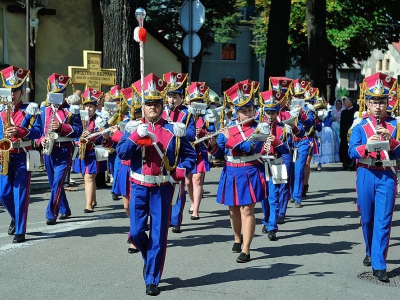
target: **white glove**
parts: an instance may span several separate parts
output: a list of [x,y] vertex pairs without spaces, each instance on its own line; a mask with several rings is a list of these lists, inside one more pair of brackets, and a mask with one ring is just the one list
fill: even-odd
[[264,123],[259,123],[257,127],[259,133],[260,132],[262,134],[270,134],[270,128],[269,124],[262,122]]
[[316,111],[313,105],[309,103],[307,105],[308,110],[312,111],[312,112],[316,113]]
[[143,137],[149,135],[149,133],[148,129],[149,125],[147,124],[140,124],[137,129],[137,132],[140,137]]
[[216,120],[215,116],[212,114],[206,114],[205,116],[205,120],[209,122],[210,123],[214,123]]
[[126,122],[125,129],[125,133],[132,134],[138,127],[140,123],[141,125],[141,122],[140,121],[132,120],[127,123]]
[[185,124],[178,122],[172,122],[173,126],[174,135],[178,137],[182,137],[186,135],[186,128]]

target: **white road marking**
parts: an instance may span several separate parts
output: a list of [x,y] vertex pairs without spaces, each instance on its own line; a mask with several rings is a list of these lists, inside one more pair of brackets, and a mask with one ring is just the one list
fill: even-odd
[[118,215],[112,214],[107,214],[105,215],[97,216],[95,219],[86,221],[70,222],[57,223],[56,225],[37,228],[32,228],[31,226],[30,232],[38,232],[43,233],[42,235],[34,236],[27,234],[27,241],[23,243],[11,243],[12,239],[12,236],[10,236],[6,233],[0,234],[0,238],[6,237],[10,238],[10,244],[0,246],[0,257],[4,256],[13,252],[16,250],[28,247],[40,242],[42,242],[50,238],[59,236],[72,231],[86,226],[90,224],[95,223],[101,220],[106,219],[118,217]]

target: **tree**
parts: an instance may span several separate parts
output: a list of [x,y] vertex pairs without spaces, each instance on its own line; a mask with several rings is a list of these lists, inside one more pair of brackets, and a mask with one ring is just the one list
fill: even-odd
[[327,45],[326,22],[326,0],[306,0],[306,7],[307,34],[308,42],[308,62],[310,73],[310,82],[312,86],[319,88],[320,94],[321,96],[326,98],[327,68]]
[[[197,33],[199,35],[202,45],[200,53],[194,60],[191,77],[192,81],[197,81],[199,80],[203,55],[208,55],[207,49],[215,42],[213,36],[220,26],[220,22],[225,16],[232,15],[238,19],[239,14],[236,13],[235,0],[221,0],[217,1],[213,0],[201,0],[206,9],[206,22]],[[170,41],[179,49],[181,49],[182,40],[186,33],[180,25],[179,22],[179,12],[184,0],[149,0],[147,8],[149,19],[149,24],[161,33],[164,37]],[[187,72],[187,67],[186,65],[182,71]]]
[[[291,0],[271,0],[271,5],[269,13],[269,17],[266,52],[265,58],[264,81],[264,90],[268,88],[269,77],[274,76],[285,76],[286,70],[286,64],[282,63],[286,60],[288,53],[288,43],[287,43],[289,31],[289,24],[291,4]],[[266,20],[266,11],[263,11],[260,17],[261,19]]]
[[138,7],[146,8],[147,0],[139,0],[133,1],[127,0],[113,1],[107,0],[99,0],[103,24],[102,48],[103,52],[103,66],[106,68],[115,68],[117,72],[116,77],[117,84],[125,87],[129,86],[134,82],[140,79],[139,50],[139,44],[134,40],[133,35],[134,30],[138,25],[135,15],[135,12]]

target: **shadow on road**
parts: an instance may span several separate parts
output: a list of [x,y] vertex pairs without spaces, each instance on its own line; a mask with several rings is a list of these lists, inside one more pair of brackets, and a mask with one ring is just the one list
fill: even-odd
[[185,280],[175,277],[161,280],[161,283],[169,285],[161,287],[162,291],[173,290],[181,288],[187,288],[219,284],[229,282],[233,282],[246,280],[267,280],[289,276],[294,274],[296,269],[302,266],[297,264],[288,264],[279,263],[271,265],[270,267],[250,267],[240,268],[224,272],[217,272]]

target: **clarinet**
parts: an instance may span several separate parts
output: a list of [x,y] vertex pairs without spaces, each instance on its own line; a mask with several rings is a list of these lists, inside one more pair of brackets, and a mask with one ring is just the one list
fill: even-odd
[[[377,166],[381,167],[383,164],[382,159],[381,161],[381,157],[380,148],[379,148],[377,149],[376,150],[376,157],[375,166]],[[376,117],[376,131],[380,125],[380,117],[379,113]]]

